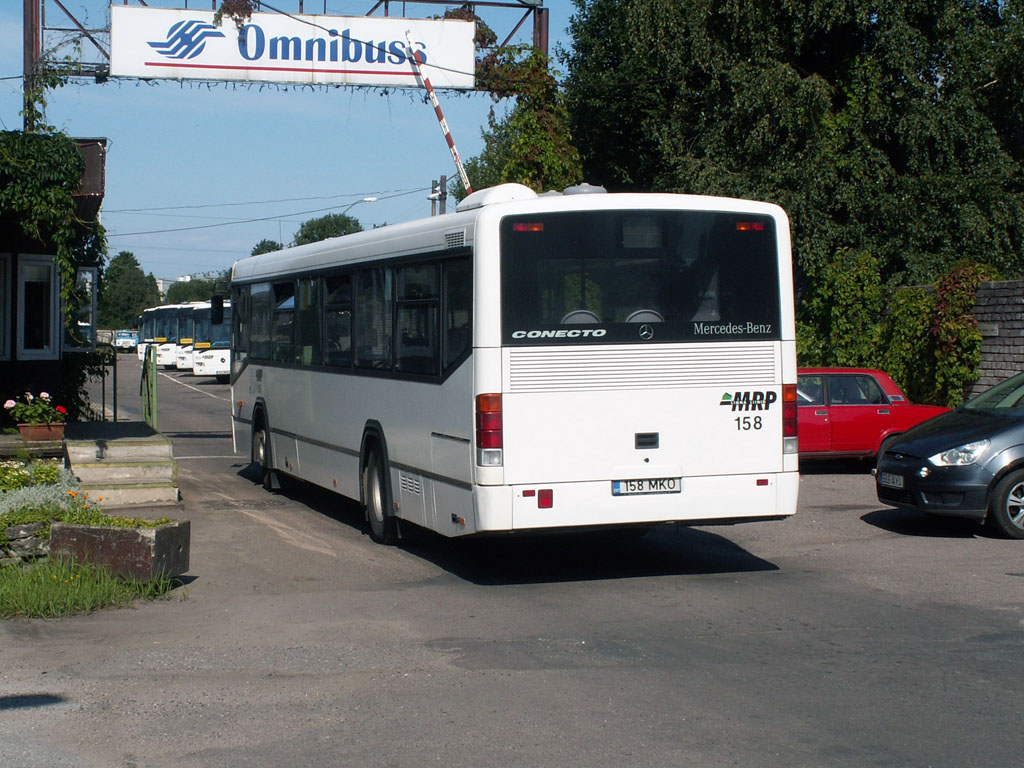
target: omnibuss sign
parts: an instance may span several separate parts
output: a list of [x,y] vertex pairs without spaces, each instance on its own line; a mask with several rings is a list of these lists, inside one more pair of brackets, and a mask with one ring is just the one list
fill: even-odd
[[474,88],[474,23],[464,21],[332,16],[320,15],[292,16],[270,13],[254,13],[240,28],[226,15],[219,27],[214,24],[214,11],[185,10],[113,5],[111,9],[111,75],[129,77],[411,87],[419,85],[408,57],[411,49],[421,54],[423,73],[437,87]]

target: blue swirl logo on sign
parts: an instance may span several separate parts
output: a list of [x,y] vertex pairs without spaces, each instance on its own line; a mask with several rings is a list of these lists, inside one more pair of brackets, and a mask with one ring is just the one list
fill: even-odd
[[165,57],[176,59],[191,59],[196,57],[204,50],[206,40],[210,38],[222,38],[226,36],[213,25],[197,20],[186,20],[175,24],[168,30],[166,42],[147,42],[150,46]]

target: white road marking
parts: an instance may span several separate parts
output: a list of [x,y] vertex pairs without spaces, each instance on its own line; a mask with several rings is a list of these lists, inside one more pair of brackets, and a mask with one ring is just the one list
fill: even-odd
[[238,509],[239,511],[271,529],[287,542],[299,548],[316,552],[338,558],[337,553],[332,549],[323,546],[318,538],[307,534],[303,534],[287,526],[280,521],[269,515],[259,514],[250,510]]
[[226,402],[230,402],[230,397],[226,397],[218,396],[202,390],[196,387],[186,383],[175,377],[163,372],[158,372],[160,376],[164,377],[178,384],[215,399],[218,399]]

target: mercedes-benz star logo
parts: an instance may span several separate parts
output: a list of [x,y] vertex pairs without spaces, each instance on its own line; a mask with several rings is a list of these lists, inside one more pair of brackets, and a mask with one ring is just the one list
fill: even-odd
[[638,333],[641,339],[646,340],[651,340],[654,336],[654,330],[652,326],[648,324],[644,324],[640,326]]

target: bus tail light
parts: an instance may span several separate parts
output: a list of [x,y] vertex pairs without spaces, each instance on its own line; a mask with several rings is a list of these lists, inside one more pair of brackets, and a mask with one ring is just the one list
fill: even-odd
[[501,394],[481,394],[476,397],[476,430],[477,464],[483,467],[503,466],[503,430]]
[[783,454],[798,454],[798,449],[797,384],[784,384],[782,401],[783,427]]

